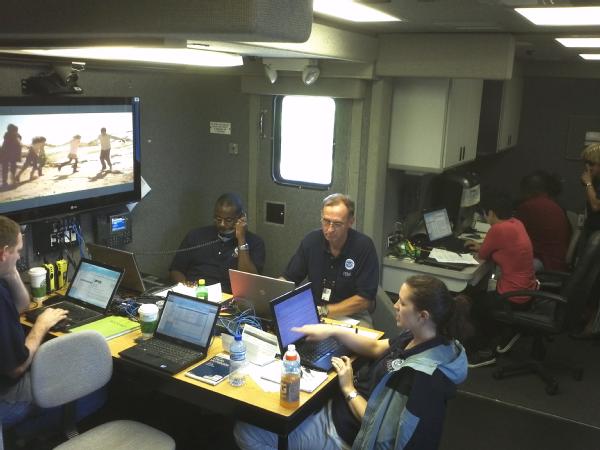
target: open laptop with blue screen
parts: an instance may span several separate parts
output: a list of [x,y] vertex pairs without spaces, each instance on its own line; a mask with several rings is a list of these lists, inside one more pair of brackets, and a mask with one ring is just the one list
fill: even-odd
[[123,275],[123,269],[103,264],[86,259],[81,259],[65,296],[56,296],[43,302],[46,306],[26,312],[26,318],[32,322],[48,307],[65,309],[69,312],[65,322],[60,321],[54,329],[67,330],[73,327],[88,323],[103,317],[107,312],[113,297],[118,288]]
[[205,358],[211,341],[221,305],[171,291],[169,291],[158,324],[154,337],[120,352],[120,357],[172,374],[177,373],[197,362]]
[[276,326],[277,336],[281,354],[285,353],[289,344],[294,344],[301,358],[301,364],[316,370],[329,371],[332,367],[331,358],[335,356],[350,355],[350,351],[333,338],[317,342],[306,341],[305,335],[292,331],[292,327],[300,327],[304,325],[320,323],[317,309],[311,289],[311,283],[307,283],[293,291],[271,301],[271,308]]

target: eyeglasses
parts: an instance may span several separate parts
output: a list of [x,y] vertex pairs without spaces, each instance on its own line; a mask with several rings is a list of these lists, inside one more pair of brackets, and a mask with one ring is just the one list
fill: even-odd
[[238,219],[237,217],[233,217],[225,218],[217,216],[214,216],[214,221],[217,223],[221,223],[221,222],[229,226],[235,224]]
[[585,165],[590,166],[594,166],[598,164],[598,163],[588,160],[585,160],[583,161]]
[[345,224],[343,222],[339,222],[328,220],[330,219],[321,218],[321,223],[324,228],[328,228],[331,227],[335,230],[342,228]]

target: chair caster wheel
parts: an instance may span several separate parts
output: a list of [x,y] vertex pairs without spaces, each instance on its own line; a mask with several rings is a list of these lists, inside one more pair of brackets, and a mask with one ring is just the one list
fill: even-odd
[[557,394],[558,390],[558,385],[557,383],[553,383],[546,386],[545,390],[548,395],[553,395]]
[[579,381],[581,381],[583,377],[583,369],[575,369],[572,375],[574,380]]

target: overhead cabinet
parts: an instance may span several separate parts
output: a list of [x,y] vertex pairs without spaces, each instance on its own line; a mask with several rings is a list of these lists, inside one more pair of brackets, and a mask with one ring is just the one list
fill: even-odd
[[502,81],[488,80],[484,82],[481,111],[480,127],[477,148],[478,155],[492,154],[506,150],[517,145],[522,99],[523,81],[521,77],[516,76],[509,80]]
[[389,167],[393,168],[429,172],[441,172],[445,169],[466,163],[475,159],[477,147],[477,141],[483,81],[470,79],[428,78],[404,78],[396,81],[394,88],[390,135]]

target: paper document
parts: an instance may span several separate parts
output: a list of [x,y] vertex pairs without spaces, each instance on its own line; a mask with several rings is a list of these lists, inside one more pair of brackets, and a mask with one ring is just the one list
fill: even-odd
[[[327,373],[319,371],[306,369],[307,368],[302,367],[302,374],[300,384],[300,390],[306,392],[312,392],[327,379]],[[279,384],[281,377],[281,360],[277,360],[264,367],[260,377],[273,382]]]
[[[153,295],[161,297],[166,298],[168,292],[171,291],[190,296],[196,296],[196,287],[187,285],[182,283],[178,283],[163,290],[155,293]],[[220,282],[215,284],[206,286],[208,294],[208,299],[210,302],[219,303],[223,301],[222,291]]]
[[491,225],[485,222],[476,221],[473,227],[476,231],[480,232],[487,233],[491,226]]
[[251,362],[257,365],[262,366],[275,360],[275,355],[279,353],[279,349],[277,339],[275,335],[263,331],[248,324],[245,324],[242,335],[243,337],[243,341],[246,345],[247,353],[247,359]]
[[429,257],[434,259],[440,262],[449,263],[455,263],[471,265],[478,265],[479,263],[472,255],[467,253],[463,254],[452,252],[445,250],[435,248],[430,251]]

